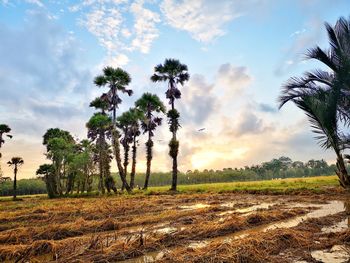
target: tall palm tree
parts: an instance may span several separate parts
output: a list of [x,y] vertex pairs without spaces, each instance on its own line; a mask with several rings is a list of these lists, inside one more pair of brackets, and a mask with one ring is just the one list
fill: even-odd
[[172,133],[172,138],[169,144],[170,149],[169,154],[173,158],[172,173],[172,183],[171,190],[176,191],[177,185],[177,158],[179,146],[179,142],[176,137],[177,130],[180,126],[179,121],[180,114],[175,108],[175,99],[181,99],[181,93],[177,85],[179,84],[183,85],[185,81],[188,81],[190,76],[189,75],[187,65],[181,64],[179,60],[173,59],[165,59],[164,64],[158,64],[154,69],[154,73],[151,77],[152,82],[168,82],[168,88],[165,94],[167,99],[169,99],[169,103],[171,106],[171,110],[169,110],[167,114],[169,126],[169,128]]
[[14,167],[14,176],[13,193],[13,197],[14,201],[16,199],[17,183],[17,175],[18,169],[24,162],[22,158],[20,157],[13,157],[10,159],[12,160],[7,163],[10,166]]
[[152,152],[153,143],[152,138],[154,136],[154,132],[157,127],[161,125],[162,118],[155,116],[154,117],[154,113],[165,113],[166,110],[164,105],[161,101],[158,96],[150,93],[144,93],[142,97],[135,102],[135,107],[143,112],[144,116],[141,125],[141,127],[144,133],[148,133],[148,140],[146,143],[146,148],[147,166],[144,187],[144,189],[147,189],[151,172],[151,163],[153,155]]
[[[122,131],[122,135],[120,139],[120,142],[123,147],[124,153],[124,160],[123,164],[124,170],[124,175],[127,176],[127,169],[129,162],[129,156],[130,144],[132,143],[132,139],[130,130],[131,124],[131,117],[132,119],[131,112],[127,111],[123,113],[118,117],[117,118],[117,127]],[[124,189],[125,185],[123,185]]]
[[285,84],[281,95],[279,99],[281,108],[287,101],[292,101],[307,114],[311,122],[311,126],[318,135],[316,138],[321,140],[321,145],[325,148],[331,148],[335,151],[337,158],[337,173],[341,185],[345,188],[350,188],[350,178],[347,172],[342,153],[347,148],[349,148],[349,137],[341,136],[341,132],[339,127],[339,123],[350,125],[350,112],[349,108],[350,102],[349,96],[350,92],[350,20],[341,17],[333,28],[329,23],[325,23],[330,47],[328,50],[323,50],[317,46],[309,50],[306,57],[310,59],[315,59],[325,65],[327,70],[319,69],[305,73],[303,77],[296,77],[292,78]]
[[130,188],[126,180],[126,176],[124,173],[123,167],[120,154],[120,147],[118,137],[119,139],[119,134],[116,128],[116,111],[119,105],[122,101],[119,96],[118,92],[126,93],[130,96],[133,94],[132,90],[126,88],[129,83],[131,82],[131,78],[129,74],[121,68],[105,67],[103,70],[103,74],[96,77],[94,81],[95,85],[99,87],[103,87],[107,86],[109,89],[107,93],[106,92],[109,104],[109,111],[112,111],[112,121],[113,125],[112,138],[113,149],[117,164],[119,173],[123,184],[128,192],[130,192]]
[[132,169],[130,175],[130,188],[133,189],[134,185],[135,176],[136,170],[136,165],[137,143],[137,137],[140,135],[139,124],[140,119],[143,117],[142,112],[132,108],[130,109],[117,118],[117,126],[122,130],[123,134],[120,141],[124,149],[124,172],[127,176],[127,169],[129,162],[129,153],[131,143],[132,145]]
[[131,114],[130,129],[130,135],[132,139],[132,166],[130,176],[130,188],[132,189],[134,188],[136,171],[136,163],[137,151],[137,147],[138,139],[137,141],[138,135],[139,137],[141,133],[140,130],[140,122],[143,118],[143,116],[142,112],[135,108],[132,108],[129,110]]

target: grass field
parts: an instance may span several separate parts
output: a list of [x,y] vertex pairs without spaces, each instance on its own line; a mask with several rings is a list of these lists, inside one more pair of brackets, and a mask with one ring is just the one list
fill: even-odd
[[[292,178],[276,180],[242,182],[220,183],[186,185],[178,185],[178,193],[226,193],[230,192],[249,193],[274,194],[288,194],[308,192],[315,193],[325,193],[332,189],[332,192],[341,192],[342,190],[339,186],[338,180],[336,176],[317,176],[319,177],[297,178]],[[135,190],[133,194],[140,195],[164,194],[169,191],[169,186],[162,186],[160,187],[151,187],[146,191]],[[45,197],[45,194],[40,194],[36,195],[30,195],[18,196],[22,198]],[[0,201],[5,200],[9,200],[12,198],[8,196],[4,197],[0,197]],[[95,192],[90,195],[96,195],[99,194]]]
[[[196,192],[215,193],[235,192],[254,193],[268,193],[283,194],[288,193],[308,191],[316,193],[322,193],[329,190],[331,188],[341,191],[338,180],[336,176],[318,176],[320,177],[296,178],[292,178],[276,180],[257,181],[245,182],[221,183],[204,184],[186,185],[180,185],[178,188],[179,192],[184,193],[192,193]],[[148,191],[149,194],[156,193],[162,193],[168,191],[169,187],[165,186],[160,187],[151,187]]]

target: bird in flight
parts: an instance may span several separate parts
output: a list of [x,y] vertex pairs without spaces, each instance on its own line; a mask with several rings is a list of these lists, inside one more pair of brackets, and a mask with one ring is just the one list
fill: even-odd
[[197,131],[201,132],[199,131],[204,131],[205,129],[206,128],[202,128]]

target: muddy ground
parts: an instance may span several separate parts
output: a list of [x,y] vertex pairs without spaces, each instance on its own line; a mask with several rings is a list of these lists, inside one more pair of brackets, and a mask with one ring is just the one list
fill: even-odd
[[292,196],[278,195],[211,194],[177,194],[179,195],[122,196],[49,200],[37,198],[26,199],[18,202],[7,201],[0,202],[0,262],[159,262],[329,262],[350,262],[350,229],[350,213],[349,196],[345,194],[296,195]]

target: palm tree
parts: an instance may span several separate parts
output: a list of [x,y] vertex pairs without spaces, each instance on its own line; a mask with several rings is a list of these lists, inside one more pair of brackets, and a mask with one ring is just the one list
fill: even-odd
[[109,108],[108,98],[107,94],[103,93],[101,97],[98,97],[91,101],[89,106],[94,108],[97,109],[101,110],[101,113],[105,115]]
[[11,160],[7,164],[14,167],[14,176],[13,193],[13,197],[14,201],[16,199],[17,183],[17,175],[18,169],[24,162],[22,158],[20,157],[12,157]]
[[[117,119],[117,127],[122,130],[122,135],[120,141],[121,145],[123,146],[124,154],[124,160],[123,164],[124,170],[124,175],[127,176],[127,169],[129,162],[129,155],[130,143],[132,143],[132,139],[130,130],[131,122],[131,115],[129,111],[127,111],[121,114]],[[125,185],[123,185],[124,189]]]
[[349,147],[349,138],[341,136],[341,132],[339,127],[341,122],[346,125],[350,125],[350,113],[349,108],[350,102],[349,98],[350,90],[350,21],[341,17],[333,28],[329,23],[325,23],[330,45],[330,49],[326,51],[317,46],[309,50],[306,57],[310,59],[315,59],[326,66],[327,70],[319,69],[305,73],[303,77],[295,77],[290,79],[284,87],[280,99],[280,108],[289,101],[293,102],[306,113],[310,120],[312,127],[318,136],[316,138],[320,140],[322,148],[331,148],[335,151],[337,158],[337,173],[341,185],[345,188],[350,188],[350,179],[345,166],[342,152]]
[[179,121],[180,114],[175,108],[175,99],[181,99],[181,93],[177,86],[177,84],[183,85],[185,81],[188,81],[190,76],[189,75],[187,66],[185,64],[181,64],[179,60],[173,59],[166,59],[164,63],[157,65],[154,69],[155,73],[151,77],[152,82],[168,82],[168,88],[166,92],[166,98],[169,99],[169,103],[171,106],[171,110],[169,110],[167,114],[170,131],[172,132],[172,138],[169,144],[170,149],[169,154],[173,158],[172,173],[172,183],[171,190],[176,191],[177,185],[177,158],[179,146],[179,142],[176,137],[176,132],[180,126]]
[[54,168],[52,164],[42,164],[44,165],[40,165],[36,172],[36,175],[40,175],[43,176],[43,179],[46,185],[46,187],[48,195],[49,198],[53,198],[58,194],[56,190],[57,190],[57,187],[54,174]]
[[122,130],[123,134],[120,141],[124,149],[124,173],[127,177],[127,169],[129,162],[129,156],[130,144],[133,144],[132,149],[132,170],[130,176],[130,188],[133,189],[136,169],[136,165],[137,143],[137,138],[140,134],[139,127],[139,121],[143,116],[141,112],[132,108],[127,111],[117,118],[117,126]]
[[99,190],[104,194],[105,192],[104,183],[109,174],[107,170],[106,171],[106,166],[105,162],[109,162],[108,151],[108,146],[105,140],[106,131],[107,132],[107,136],[111,136],[108,133],[111,129],[112,123],[110,117],[104,114],[100,113],[95,113],[90,119],[85,126],[88,128],[88,138],[92,140],[92,141],[96,141],[96,146],[98,150],[99,168],[100,175],[99,180]]
[[154,136],[154,132],[157,127],[161,125],[162,118],[154,116],[154,113],[165,113],[166,110],[164,105],[161,101],[158,96],[150,93],[144,93],[142,97],[135,102],[135,107],[143,112],[144,116],[141,125],[141,127],[144,133],[148,133],[148,140],[146,143],[147,167],[145,179],[144,189],[147,189],[151,172],[152,150],[153,144],[152,137]]
[[[12,135],[8,134],[11,130],[11,129],[8,125],[4,124],[0,124],[0,148],[3,146],[1,145],[5,143],[4,137],[5,133],[7,137],[12,138]],[[0,156],[1,158],[1,154],[0,152]]]
[[83,193],[86,189],[88,191],[86,192],[91,192],[92,184],[93,180],[92,177],[94,169],[94,157],[95,145],[93,145],[91,141],[86,139],[82,139],[80,143],[81,152],[83,156],[84,160],[83,165],[83,172],[85,176],[83,183],[82,189]]
[[112,121],[113,125],[112,136],[112,142],[119,173],[123,184],[128,192],[130,192],[130,188],[126,180],[126,176],[124,173],[123,167],[120,154],[120,147],[118,137],[119,139],[119,134],[116,128],[116,111],[119,105],[122,101],[117,92],[127,93],[130,97],[132,95],[133,91],[125,87],[131,82],[131,78],[129,74],[121,68],[105,67],[103,70],[103,74],[96,77],[94,83],[99,87],[103,87],[108,86],[109,90],[106,95],[108,99],[109,106],[109,110],[112,111]]
[[[4,124],[0,124],[0,149],[1,151],[1,147],[4,142],[5,144],[4,135],[5,133],[7,137],[12,138],[12,135],[6,134],[8,133],[12,130],[11,129],[8,125]],[[0,165],[0,177],[2,176],[1,163]],[[0,159],[2,156],[2,154],[0,150]]]
[[133,108],[131,108],[130,110],[129,108],[130,116],[130,134],[132,141],[132,166],[130,176],[130,188],[132,189],[134,188],[136,171],[136,166],[137,146],[138,141],[137,139],[141,132],[140,131],[140,122],[143,118],[143,116],[142,112],[137,109]]

